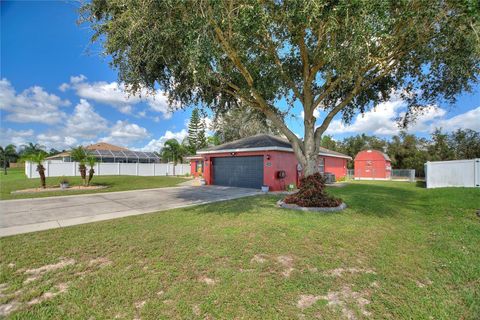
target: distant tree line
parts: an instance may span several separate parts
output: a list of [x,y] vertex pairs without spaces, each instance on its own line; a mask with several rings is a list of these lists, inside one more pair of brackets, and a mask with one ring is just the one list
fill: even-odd
[[7,173],[7,169],[10,165],[10,163],[15,163],[22,159],[26,159],[33,155],[40,154],[45,157],[51,156],[63,152],[53,148],[46,152],[46,148],[39,144],[30,142],[28,143],[17,147],[13,144],[9,144],[4,147],[0,145],[0,166],[3,170],[5,175]]
[[[321,146],[328,149],[344,153],[354,158],[356,154],[362,150],[369,149],[376,149],[384,152],[392,159],[392,168],[405,169],[415,169],[418,176],[424,176],[424,163],[428,161],[435,161],[465,159],[480,158],[480,132],[475,131],[468,129],[459,129],[451,133],[445,133],[440,129],[436,129],[429,138],[418,137],[414,135],[403,132],[394,136],[389,140],[373,136],[362,134],[345,138],[340,141],[334,140],[331,136],[327,135],[323,136]],[[348,167],[353,169],[353,161],[349,161]]]

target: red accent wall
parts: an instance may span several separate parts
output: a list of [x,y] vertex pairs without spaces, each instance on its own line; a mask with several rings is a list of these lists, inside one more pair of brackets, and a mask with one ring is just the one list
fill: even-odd
[[[234,157],[249,156],[264,156],[264,173],[263,184],[269,186],[271,191],[279,191],[284,190],[290,184],[294,184],[298,186],[299,182],[299,173],[297,173],[297,166],[298,162],[294,153],[293,152],[271,151],[261,151],[257,152],[237,152]],[[338,178],[345,177],[347,172],[347,160],[342,158],[326,157],[322,156],[325,160],[325,172],[333,173]],[[212,164],[213,164],[213,158],[220,157],[232,157],[231,153],[218,153],[214,154],[203,155],[204,161],[204,177],[208,185],[214,184]],[[286,174],[284,179],[279,179],[276,177],[276,173],[283,170]],[[192,174],[194,173],[195,167],[194,159],[191,163]],[[271,158],[267,160],[267,154]]]
[[190,168],[191,172],[190,172],[192,176],[197,177],[199,176],[199,172],[196,171],[197,167],[196,163],[203,161],[200,159],[191,159],[190,162]]
[[391,175],[391,165],[390,161],[386,160],[381,152],[376,150],[365,150],[358,153],[354,161],[354,177],[358,179],[390,179]]
[[341,158],[330,157],[322,156],[325,160],[325,172],[333,173],[337,179],[345,177],[347,174],[347,159]]

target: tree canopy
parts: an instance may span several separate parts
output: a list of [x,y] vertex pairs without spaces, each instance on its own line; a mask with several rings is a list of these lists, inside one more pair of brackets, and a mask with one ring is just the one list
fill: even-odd
[[[102,40],[105,54],[112,56],[112,65],[118,69],[120,78],[132,92],[159,87],[167,92],[171,102],[180,107],[198,103],[218,111],[240,101],[243,105],[261,112],[289,139],[307,176],[316,172],[316,159],[322,136],[334,117],[340,113],[346,123],[358,112],[363,112],[388,99],[395,93],[400,94],[409,104],[402,121],[406,126],[425,106],[443,99],[452,103],[459,92],[471,89],[472,84],[478,81],[479,67],[480,3],[476,0],[423,0],[295,1],[223,0],[179,1],[94,0],[81,8],[82,19],[90,23],[95,32],[93,40]],[[296,104],[300,104],[304,112],[304,130],[303,139],[296,136],[286,125],[285,118]],[[313,113],[318,109],[322,113],[318,123]],[[279,104],[284,99],[288,104]]]
[[237,104],[236,106],[221,112],[217,112],[213,121],[212,129],[213,129],[221,142],[223,143],[263,133],[266,134],[279,135],[282,133],[265,116],[264,114],[255,109],[245,107]]
[[175,139],[168,139],[164,144],[164,146],[161,151],[161,156],[164,161],[168,162],[172,161],[176,166],[177,163],[182,161],[182,157],[186,155],[188,153],[187,152],[186,148]]
[[188,135],[187,139],[188,143],[188,150],[191,154],[195,154],[197,150],[203,148],[207,146],[207,139],[205,133],[205,122],[201,119],[200,114],[198,108],[194,108],[192,112],[190,120],[188,126]]

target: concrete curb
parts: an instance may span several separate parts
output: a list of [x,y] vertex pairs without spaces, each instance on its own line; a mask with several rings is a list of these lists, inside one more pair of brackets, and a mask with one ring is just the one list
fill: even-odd
[[346,204],[342,202],[339,206],[335,207],[301,207],[295,204],[287,204],[282,200],[277,201],[277,207],[288,209],[301,211],[320,212],[338,212],[343,210],[347,208]]

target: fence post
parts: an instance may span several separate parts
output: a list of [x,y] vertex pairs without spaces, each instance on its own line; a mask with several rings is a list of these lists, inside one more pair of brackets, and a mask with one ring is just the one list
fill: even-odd
[[99,171],[100,167],[100,163],[98,161],[96,164],[96,171],[97,175],[100,175],[100,169]]
[[50,163],[49,161],[46,161],[46,177],[49,177],[50,175],[49,173]]
[[474,181],[475,187],[480,187],[480,159],[476,158],[478,159],[474,159]]
[[136,165],[136,176],[140,175],[139,174],[139,162],[137,162]]
[[120,167],[120,163],[118,163],[118,174],[119,176],[121,171]]
[[74,176],[76,176],[76,162],[72,162],[73,177]]
[[424,165],[425,184],[425,187],[428,188],[429,188],[429,183],[428,179],[429,175],[428,173],[429,169],[429,161],[427,161]]

